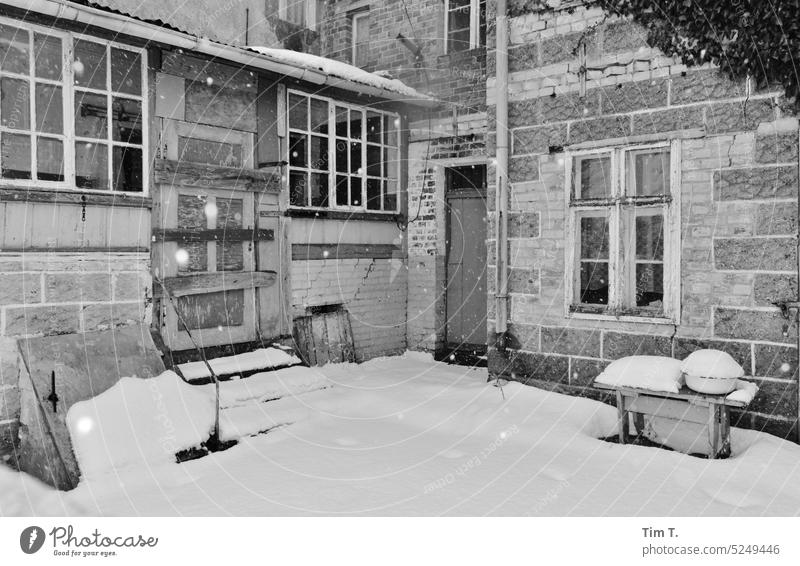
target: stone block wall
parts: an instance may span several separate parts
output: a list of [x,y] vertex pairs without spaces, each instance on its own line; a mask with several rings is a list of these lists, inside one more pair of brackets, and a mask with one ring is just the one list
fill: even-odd
[[[773,302],[797,299],[798,124],[780,90],[756,90],[748,80],[733,81],[708,66],[690,69],[646,45],[645,31],[632,22],[609,17],[596,7],[579,7],[573,10],[530,12],[510,19],[509,127],[511,134],[509,225],[509,316],[512,348],[504,353],[490,350],[490,372],[577,395],[601,397],[589,388],[594,377],[611,361],[631,354],[657,354],[682,358],[698,348],[716,348],[729,352],[757,382],[761,390],[747,412],[734,414],[734,424],[796,439],[798,409],[797,326],[788,326]],[[566,225],[566,153],[572,145],[594,142],[601,147],[680,138],[680,262],[670,268],[679,269],[680,313],[678,325],[572,317],[567,313],[565,297]],[[488,77],[489,117],[494,116],[495,78]],[[490,271],[494,265],[494,240],[489,241]]]
[[149,268],[149,253],[129,253],[109,254],[97,252],[78,255],[70,253],[0,253],[0,460],[13,466],[19,423],[20,395],[18,386],[20,363],[16,339],[20,337],[78,333],[136,323],[150,324],[151,312],[148,304],[152,289]]

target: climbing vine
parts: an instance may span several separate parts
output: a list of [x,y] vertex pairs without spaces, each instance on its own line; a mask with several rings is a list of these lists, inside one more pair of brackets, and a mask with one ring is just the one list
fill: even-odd
[[[734,79],[751,76],[759,88],[781,85],[789,99],[794,99],[796,107],[800,106],[799,86],[800,80],[800,0],[594,0],[585,3],[599,5],[611,14],[631,18],[648,30],[648,43],[666,54],[679,57],[688,67],[709,63],[716,65]],[[564,9],[564,5],[577,3],[554,0],[509,0],[510,15],[540,10]]]

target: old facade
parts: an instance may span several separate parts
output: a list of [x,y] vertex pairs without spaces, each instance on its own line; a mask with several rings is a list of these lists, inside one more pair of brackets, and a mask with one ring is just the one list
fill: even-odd
[[[510,186],[508,222],[509,270],[509,349],[490,352],[491,373],[577,395],[591,395],[590,382],[612,360],[632,354],[657,354],[681,358],[701,346],[727,351],[756,379],[761,391],[746,413],[735,415],[734,424],[796,439],[798,410],[797,329],[795,321],[784,317],[776,303],[797,300],[798,127],[781,90],[756,90],[750,81],[733,82],[710,67],[689,68],[646,45],[645,31],[634,23],[610,17],[598,8],[573,2],[567,8],[523,11],[510,18],[509,72]],[[490,71],[487,102],[493,107],[501,94]],[[497,240],[489,239],[490,267],[495,264]]]
[[[24,10],[0,3],[0,145],[0,203],[3,207],[0,254],[2,359],[1,456],[13,464],[19,440],[35,415],[26,411],[25,386],[39,369],[26,366],[18,342],[35,336],[87,336],[125,327],[151,330],[169,365],[196,356],[195,343],[213,353],[240,351],[291,338],[294,317],[346,307],[352,320],[352,334],[359,359],[403,351],[406,280],[398,219],[405,208],[405,110],[416,94],[406,86],[341,65],[322,70],[315,60],[292,58],[256,21],[248,33],[250,41],[269,44],[245,50],[236,16],[210,41],[147,17],[159,18],[158,5],[136,5],[141,17],[131,17],[126,2],[61,3],[41,0]],[[68,351],[45,372],[54,369],[53,391],[67,391],[53,407],[55,421],[62,422],[70,403],[98,394],[97,385],[75,386],[57,366],[71,363]],[[186,20],[193,33],[203,33],[202,22]],[[336,290],[333,294],[319,291],[321,284]]]

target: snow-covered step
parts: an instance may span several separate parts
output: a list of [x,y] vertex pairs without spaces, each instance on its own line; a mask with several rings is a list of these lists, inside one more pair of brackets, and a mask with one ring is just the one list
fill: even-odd
[[[297,365],[303,363],[300,359],[289,352],[276,347],[270,347],[235,355],[207,360],[217,376],[239,375],[261,370],[269,370]],[[185,379],[190,381],[211,378],[211,373],[203,361],[180,363],[178,368]]]
[[221,411],[220,420],[220,439],[225,442],[265,433],[282,426],[286,426],[308,418],[309,412],[309,407],[302,399],[295,397],[284,397],[267,403],[253,404],[228,408]]
[[[327,378],[312,368],[297,366],[252,375],[246,379],[226,381],[220,383],[220,408],[225,409],[251,404],[260,404],[277,399],[294,396],[328,387],[330,383]],[[206,385],[209,394],[213,395],[213,385]]]

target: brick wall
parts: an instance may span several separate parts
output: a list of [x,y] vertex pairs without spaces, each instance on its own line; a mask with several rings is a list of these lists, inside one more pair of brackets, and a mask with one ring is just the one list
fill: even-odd
[[292,308],[294,317],[305,314],[308,307],[333,304],[342,304],[350,314],[356,353],[360,362],[378,356],[400,354],[406,349],[405,323],[407,279],[406,262],[402,259],[328,259],[324,260],[292,261]]
[[[796,252],[798,180],[798,128],[781,91],[756,91],[748,81],[733,82],[710,67],[691,69],[645,45],[645,31],[631,22],[610,18],[597,8],[581,8],[525,14],[510,19],[509,127],[511,132],[509,227],[509,318],[514,347],[506,353],[490,352],[490,371],[519,380],[579,395],[595,395],[587,386],[610,361],[631,354],[670,355],[681,359],[696,348],[709,347],[728,351],[758,383],[761,390],[747,413],[734,415],[736,425],[793,437],[798,411],[796,327],[784,332],[782,318],[772,302],[797,298]],[[621,143],[682,137],[680,167],[680,322],[677,326],[639,322],[584,320],[565,315],[565,259],[566,251],[565,156],[561,147],[591,141]],[[489,116],[494,116],[494,77],[488,77]],[[587,74],[581,93],[581,45],[585,45]],[[489,241],[491,271],[494,264],[494,240]]]

